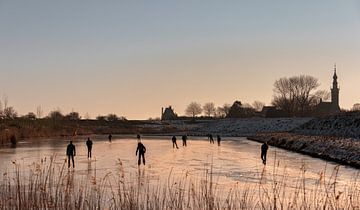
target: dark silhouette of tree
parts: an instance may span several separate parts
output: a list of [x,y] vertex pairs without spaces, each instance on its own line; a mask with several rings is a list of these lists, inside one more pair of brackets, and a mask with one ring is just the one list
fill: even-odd
[[288,115],[293,116],[303,116],[313,109],[314,105],[314,100],[316,100],[316,94],[313,93],[317,88],[320,85],[317,79],[311,76],[305,75],[298,76],[294,76],[289,78],[284,77],[279,79],[275,81],[274,86],[274,97],[272,103],[275,106],[279,109],[285,111]]
[[187,107],[185,111],[186,115],[191,116],[194,118],[198,115],[202,113],[202,109],[200,104],[196,102],[191,102]]
[[73,112],[75,111],[71,112],[64,117],[68,120],[74,121],[82,119],[81,118],[78,112]]
[[202,107],[204,108],[202,108],[205,115],[209,117],[212,117],[210,116],[215,115],[215,110],[216,112],[215,105],[215,104],[211,102],[207,103]]
[[222,105],[224,106],[218,107],[217,106],[216,112],[216,116],[220,118],[224,118],[224,117],[228,116],[230,108],[231,108],[231,105],[226,103],[227,104]]
[[53,112],[52,110],[49,114],[49,118],[53,120],[62,120],[64,117],[60,110],[54,110]]
[[119,119],[119,117],[115,114],[109,114],[106,116],[106,120],[110,122],[118,121]]
[[15,119],[17,117],[17,113],[13,107],[6,107],[3,112],[5,119]]

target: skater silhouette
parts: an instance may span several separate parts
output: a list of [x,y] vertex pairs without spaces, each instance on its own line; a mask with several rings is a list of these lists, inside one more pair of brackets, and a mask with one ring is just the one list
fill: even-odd
[[140,135],[137,135],[138,141],[138,145],[136,151],[136,156],[137,156],[139,152],[138,161],[138,166],[142,165],[141,164],[141,157],[144,165],[145,165],[145,157],[146,147],[142,144],[140,139]]
[[266,161],[267,155],[268,146],[267,142],[266,142],[262,144],[261,149],[261,158],[263,162],[264,165],[266,165]]
[[183,146],[185,146],[186,148],[187,144],[187,135],[184,135],[182,136]]
[[208,138],[209,138],[211,144],[212,142],[214,145],[214,140],[212,134],[209,134]]
[[221,138],[218,134],[217,136],[217,140],[218,146],[220,146]]
[[73,168],[75,168],[74,161],[74,156],[76,156],[75,144],[74,146],[71,140],[67,147],[66,155],[68,156],[68,168],[70,168],[70,159],[72,160]]
[[91,158],[92,156],[92,147],[93,143],[90,139],[89,137],[86,142],[86,144],[88,151],[88,158]]
[[112,134],[109,134],[108,139],[110,143],[112,140]]
[[175,148],[175,145],[177,149],[179,149],[177,144],[176,141],[177,140],[175,136],[172,137],[173,148]]

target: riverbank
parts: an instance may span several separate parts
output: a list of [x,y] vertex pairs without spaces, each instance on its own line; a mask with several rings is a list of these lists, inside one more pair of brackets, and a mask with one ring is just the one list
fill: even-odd
[[290,133],[285,132],[283,133],[263,133],[248,137],[249,140],[254,140],[260,142],[268,142],[269,145],[274,146],[281,148],[316,157],[346,165],[349,165],[353,167],[360,168],[360,141],[356,139],[332,136],[312,136]]
[[13,144],[20,139],[59,137],[70,137],[78,135],[91,135],[126,134],[135,134],[172,135],[180,135],[187,134],[191,136],[205,136],[210,133],[224,137],[238,137],[254,135],[259,132],[282,132],[289,131],[309,121],[309,118],[245,118],[243,119],[226,119],[200,120],[189,120],[159,121],[153,120],[119,120],[115,121],[97,120],[72,120],[36,119],[32,120],[28,119],[17,119],[0,122],[0,145]]

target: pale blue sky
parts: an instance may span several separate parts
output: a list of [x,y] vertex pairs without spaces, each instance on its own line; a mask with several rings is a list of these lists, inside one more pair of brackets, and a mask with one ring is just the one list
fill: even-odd
[[6,93],[9,97],[9,102],[22,114],[35,110],[37,105],[41,105],[47,112],[58,107],[65,112],[75,110],[83,114],[87,112],[93,117],[112,112],[133,119],[144,119],[158,116],[162,106],[172,105],[179,114],[183,114],[186,105],[192,101],[203,103],[211,101],[219,105],[237,100],[251,103],[255,100],[271,103],[273,82],[279,77],[303,74],[310,74],[320,79],[322,89],[329,89],[334,61],[338,66],[341,107],[348,108],[360,101],[359,85],[360,73],[360,2],[355,0],[289,1],[121,1],[33,1],[0,0],[0,94]]

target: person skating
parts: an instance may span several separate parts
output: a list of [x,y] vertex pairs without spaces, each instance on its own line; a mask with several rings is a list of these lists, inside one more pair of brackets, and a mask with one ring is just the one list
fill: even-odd
[[140,135],[137,136],[138,140],[138,145],[136,151],[136,156],[137,156],[139,152],[138,161],[138,166],[142,165],[141,164],[141,159],[142,159],[144,166],[145,164],[145,156],[146,148],[141,142]]
[[267,142],[266,142],[262,144],[261,149],[261,158],[263,162],[264,165],[266,165],[267,154],[268,146]]
[[185,146],[186,148],[187,144],[187,135],[184,135],[182,136],[183,146]]
[[112,134],[109,134],[108,137],[109,142],[111,143],[112,141]]
[[214,140],[212,134],[209,134],[209,138],[211,144],[212,142],[214,145]]
[[70,168],[70,158],[72,161],[73,168],[75,168],[74,161],[74,156],[76,156],[76,151],[75,146],[72,142],[71,140],[67,147],[66,154],[68,158],[68,168]]
[[179,149],[176,141],[177,140],[175,136],[172,137],[173,148],[177,147],[175,148]]
[[92,147],[93,143],[89,137],[86,142],[86,144],[88,151],[88,158],[91,158],[92,156]]
[[217,140],[218,146],[220,146],[221,140],[221,139],[220,135],[217,135]]

